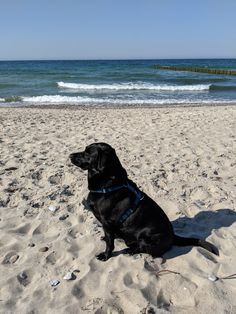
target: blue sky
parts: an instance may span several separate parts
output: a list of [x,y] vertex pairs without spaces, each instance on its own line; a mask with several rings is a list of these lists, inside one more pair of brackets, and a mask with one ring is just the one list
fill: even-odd
[[236,0],[104,0],[0,0],[0,60],[43,59],[107,59],[158,58],[219,58],[236,57]]

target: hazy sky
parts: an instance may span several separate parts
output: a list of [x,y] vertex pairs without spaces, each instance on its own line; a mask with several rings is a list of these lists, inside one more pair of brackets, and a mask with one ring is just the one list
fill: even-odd
[[0,0],[0,60],[41,59],[103,59],[158,58],[173,58],[236,57],[236,0],[104,0]]

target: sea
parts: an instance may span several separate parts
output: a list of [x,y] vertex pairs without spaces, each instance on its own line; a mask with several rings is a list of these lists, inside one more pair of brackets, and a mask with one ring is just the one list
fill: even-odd
[[156,69],[154,65],[188,66],[236,70],[236,59],[190,59],[162,60],[85,60],[31,61],[0,61],[0,106],[68,105],[75,106],[148,106],[146,107],[173,105],[236,104],[236,76],[162,70]]

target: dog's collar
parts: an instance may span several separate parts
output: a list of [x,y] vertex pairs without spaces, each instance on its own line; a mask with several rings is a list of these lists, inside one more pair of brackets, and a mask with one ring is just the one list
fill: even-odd
[[99,193],[104,194],[108,193],[121,189],[125,187],[127,188],[128,186],[125,184],[122,185],[114,186],[108,188],[104,188],[95,190],[90,190],[90,192],[95,193]]
[[126,184],[115,186],[110,187],[106,188],[99,189],[95,190],[90,190],[90,192],[97,193],[105,194],[108,193],[124,188],[127,188],[134,193],[139,196],[139,193],[141,196],[141,192],[135,188],[130,184],[127,182]]
[[118,223],[122,223],[126,220],[127,220],[129,216],[133,213],[134,213],[137,208],[139,203],[144,197],[140,190],[135,188],[130,184],[127,182],[126,184],[115,186],[107,188],[100,189],[96,190],[90,190],[90,192],[97,193],[105,194],[108,193],[124,188],[127,188],[136,195],[136,198],[134,202],[133,207],[128,209],[122,214],[118,220]]

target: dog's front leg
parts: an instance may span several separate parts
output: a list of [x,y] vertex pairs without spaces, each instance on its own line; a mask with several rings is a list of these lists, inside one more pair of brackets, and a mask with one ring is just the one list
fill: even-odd
[[113,249],[114,249],[114,233],[110,230],[108,228],[104,228],[103,226],[105,236],[104,239],[106,243],[106,250],[103,252],[97,255],[96,257],[98,260],[105,261],[109,259],[111,257]]

